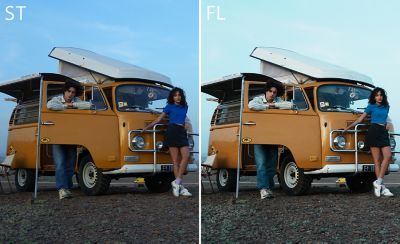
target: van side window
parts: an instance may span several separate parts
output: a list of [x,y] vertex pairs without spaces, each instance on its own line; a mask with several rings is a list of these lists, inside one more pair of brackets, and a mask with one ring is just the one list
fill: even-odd
[[[102,94],[99,88],[97,87],[85,87],[85,101],[91,102],[94,110],[107,110],[108,107],[107,106],[104,99]],[[93,93],[92,95],[92,91],[93,89]]]
[[240,99],[238,100],[233,100],[221,103],[216,109],[214,113],[212,124],[218,124],[216,125],[235,123],[239,123],[240,119]]
[[112,91],[112,87],[106,87],[108,88],[103,88],[104,93],[109,104],[111,108],[113,108],[113,104]]
[[287,99],[288,101],[292,100],[294,108],[298,110],[308,110],[308,104],[303,92],[301,88],[297,86],[293,87],[287,87]]
[[15,119],[14,124],[17,125],[32,123],[37,123],[38,119],[39,105],[37,100],[31,100],[29,101],[23,101],[22,103],[18,104],[15,110]]

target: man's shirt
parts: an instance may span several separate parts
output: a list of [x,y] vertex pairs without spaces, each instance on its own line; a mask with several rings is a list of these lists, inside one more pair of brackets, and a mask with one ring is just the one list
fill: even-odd
[[[52,98],[47,104],[47,108],[51,110],[57,110],[59,111],[67,109],[68,106],[67,105],[63,95],[59,95]],[[91,103],[89,102],[83,101],[79,98],[78,97],[74,97],[72,100],[73,108],[80,109],[90,109],[91,107]]]
[[[268,106],[267,101],[264,94],[259,96],[255,97],[250,101],[248,105],[250,109],[255,110],[259,110],[257,111],[269,109],[269,104]],[[292,102],[284,101],[279,97],[276,97],[274,100],[274,108],[283,109],[292,109],[293,105],[293,103]]]

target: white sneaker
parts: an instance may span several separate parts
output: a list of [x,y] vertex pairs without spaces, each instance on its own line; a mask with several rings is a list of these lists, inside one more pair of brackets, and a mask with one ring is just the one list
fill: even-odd
[[182,185],[180,185],[180,190],[179,195],[187,197],[191,197],[193,195]]
[[272,191],[269,189],[261,189],[260,191],[261,199],[269,198],[273,198],[274,197]]
[[374,193],[376,197],[380,197],[381,195],[382,185],[379,185],[376,180],[373,182],[374,192]]
[[382,188],[381,195],[382,195],[386,197],[393,197],[394,195],[394,194],[390,192],[390,190],[383,185],[382,184]]
[[175,181],[175,180],[171,182],[172,190],[172,192],[175,197],[179,197],[180,189],[180,185],[178,185]]
[[72,196],[71,192],[68,190],[62,188],[60,189],[59,190],[59,199],[61,200],[67,198],[71,198]]

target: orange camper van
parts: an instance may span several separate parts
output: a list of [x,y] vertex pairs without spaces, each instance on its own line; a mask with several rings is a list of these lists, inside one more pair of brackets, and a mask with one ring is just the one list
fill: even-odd
[[[76,145],[78,149],[76,173],[80,188],[88,195],[97,195],[106,192],[112,179],[118,179],[124,177],[144,177],[147,188],[155,192],[164,192],[170,189],[170,183],[173,179],[173,168],[168,151],[163,145],[166,120],[143,133],[139,133],[139,129],[152,122],[161,112],[165,104],[172,85],[169,78],[161,74],[99,55],[86,50],[75,48],[54,48],[48,55],[60,61],[60,74],[46,73],[35,74],[0,84],[0,91],[15,98],[17,104],[10,118],[6,164],[15,170],[15,184],[19,191],[33,191],[35,184],[35,168],[38,175],[54,175],[55,170],[50,144],[63,144]],[[63,111],[54,111],[47,109],[46,103],[54,96],[62,94],[63,85],[67,79],[73,79],[80,82],[84,89],[82,100],[91,102],[91,110],[68,109]],[[193,150],[194,144],[192,127],[189,120],[187,124],[192,158],[188,165],[187,171],[197,171]]]
[[[358,118],[367,105],[369,95],[374,86],[372,80],[368,76],[317,60],[286,50],[275,48],[255,48],[251,56],[261,60],[261,74],[243,73],[228,76],[202,85],[202,92],[217,98],[219,104],[212,115],[209,140],[208,155],[214,160],[212,168],[217,169],[217,186],[222,191],[232,191],[239,186],[238,175],[256,175],[256,170],[253,149],[253,144],[263,144],[278,145],[279,151],[277,172],[280,185],[288,195],[300,195],[306,193],[314,179],[320,179],[324,177],[345,177],[347,185],[352,192],[365,192],[370,190],[375,179],[373,160],[369,150],[363,141],[370,122],[369,118],[352,130],[342,133],[344,128]],[[268,109],[264,111],[254,111],[249,109],[248,104],[253,97],[261,95],[269,76],[280,82],[286,88],[282,99],[293,103],[292,109]],[[400,135],[391,131],[390,136],[392,152],[397,154],[395,136]],[[393,162],[389,166],[389,172],[398,171],[399,166]]]

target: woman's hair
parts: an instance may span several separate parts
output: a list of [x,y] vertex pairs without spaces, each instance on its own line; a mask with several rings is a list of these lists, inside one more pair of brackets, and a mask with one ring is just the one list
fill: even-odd
[[173,98],[176,93],[177,93],[178,91],[181,96],[181,100],[180,105],[182,105],[187,106],[186,97],[184,92],[183,89],[182,89],[178,87],[175,87],[170,91],[167,102],[169,104],[173,104],[174,102]]
[[68,79],[65,83],[63,88],[63,92],[67,91],[68,90],[72,87],[75,88],[76,92],[75,96],[79,96],[81,95],[83,91],[82,87],[80,83],[74,80],[70,79]]
[[382,97],[383,97],[382,101],[382,105],[385,106],[389,106],[389,103],[388,103],[386,91],[382,88],[378,87],[376,87],[371,93],[369,97],[369,103],[372,104],[376,104],[375,97],[378,93],[379,92],[381,92]]

